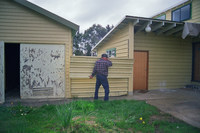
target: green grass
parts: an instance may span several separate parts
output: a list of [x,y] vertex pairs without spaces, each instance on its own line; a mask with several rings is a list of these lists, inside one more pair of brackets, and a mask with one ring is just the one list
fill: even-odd
[[54,133],[71,132],[76,133],[87,132],[91,133],[106,132],[115,132],[146,133],[152,133],[156,132],[165,133],[199,133],[200,129],[191,126],[167,114],[161,112],[156,108],[142,101],[138,101],[130,100],[132,101],[122,100],[117,100],[113,101],[106,102],[102,101],[74,101],[68,104],[58,105],[45,105],[41,107],[27,107],[20,105],[9,107],[0,106],[0,132],[3,133]]

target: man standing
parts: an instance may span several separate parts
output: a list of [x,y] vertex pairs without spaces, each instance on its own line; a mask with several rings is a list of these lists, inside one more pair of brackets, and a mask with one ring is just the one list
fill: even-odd
[[101,59],[100,59],[97,61],[96,62],[91,76],[90,77],[91,80],[96,74],[96,81],[95,94],[94,99],[96,100],[98,99],[98,95],[99,87],[102,85],[105,91],[105,94],[104,101],[108,101],[109,99],[109,85],[107,77],[108,75],[108,67],[112,66],[112,62],[108,60],[108,58],[107,54],[102,54]]

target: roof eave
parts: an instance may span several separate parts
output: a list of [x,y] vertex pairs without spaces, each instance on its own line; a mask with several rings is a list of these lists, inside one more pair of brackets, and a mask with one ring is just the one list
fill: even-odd
[[[119,24],[118,24],[108,33],[92,48],[92,51],[94,51],[98,49],[98,47],[99,47],[105,43],[115,32],[116,31],[121,28],[119,27],[124,25],[123,24],[123,23],[132,22],[138,22],[133,25],[137,26],[137,23],[139,23],[139,21],[147,22],[143,24],[143,29],[141,29],[135,32],[138,32],[144,30],[144,27],[146,27],[147,23],[148,22],[152,24],[152,22],[155,23],[157,23],[161,25],[158,30],[161,30],[158,34],[162,34],[160,33],[164,32],[168,31],[169,28],[170,30],[174,28],[175,30],[168,32],[167,33],[167,35],[170,35],[174,33],[174,32],[181,31],[183,28],[184,22],[177,22],[173,21],[163,20],[148,18],[132,16],[124,16],[126,17],[122,19]],[[163,24],[162,23],[167,25],[165,29],[163,31],[161,29],[163,25],[160,24]]]
[[97,44],[93,47],[91,51],[93,51],[97,49],[98,46],[99,48],[100,43],[102,43],[110,34],[114,32],[117,27],[127,18],[125,16],[118,24],[105,35]]

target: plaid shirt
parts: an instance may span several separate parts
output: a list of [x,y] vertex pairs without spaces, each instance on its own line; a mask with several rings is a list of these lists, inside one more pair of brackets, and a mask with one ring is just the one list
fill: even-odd
[[100,74],[103,75],[108,76],[108,67],[112,66],[112,62],[108,60],[101,59],[97,61],[96,61],[92,74],[93,78],[96,74]]

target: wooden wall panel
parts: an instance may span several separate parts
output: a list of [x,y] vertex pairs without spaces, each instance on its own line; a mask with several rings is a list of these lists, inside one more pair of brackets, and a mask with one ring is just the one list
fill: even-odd
[[64,44],[65,46],[65,82],[66,92],[65,96],[68,98],[71,97],[70,88],[70,79],[69,75],[70,67],[70,57],[72,54],[72,36],[71,29],[68,28],[44,16],[29,9],[10,0],[0,0],[0,40],[5,42],[6,43],[15,43],[36,44]]
[[106,51],[106,50],[112,48],[116,48],[116,57],[119,58],[129,58],[129,54],[127,53],[129,53],[128,49],[129,45],[129,40],[128,42],[129,36],[129,29],[128,25],[126,26],[115,34],[108,42],[105,43],[107,44],[103,44],[103,47],[99,47],[97,53],[98,53],[98,57],[102,56],[100,55],[107,52]]
[[169,11],[165,13],[166,15],[166,20],[171,20],[171,11]]
[[192,3],[191,8],[192,6],[192,11],[191,16],[192,14],[191,18],[193,18],[187,21],[188,22],[193,22],[200,23],[200,0],[193,0]]
[[152,33],[148,34],[142,33],[139,33],[135,34],[135,50],[142,50],[149,51],[149,71],[148,88],[150,89],[154,89],[175,88],[181,88],[185,86],[186,85],[191,83],[192,63],[192,40],[186,39],[177,38],[169,36],[161,36],[163,35],[157,36]]
[[70,35],[71,30],[63,25],[59,24],[48,18],[18,4],[12,1],[4,0],[0,0],[0,40],[3,40],[4,42],[25,43],[46,43],[63,44],[63,42],[68,42],[70,37],[69,35]]
[[165,12],[161,13],[158,15],[157,15],[152,18],[155,18],[159,16],[160,16],[160,14],[166,14],[166,20],[170,20],[170,21],[172,20],[171,15],[172,17],[172,11],[173,11],[181,7],[190,3],[192,3],[191,6],[192,10],[191,11],[191,18],[190,20],[186,20],[186,22],[200,23],[200,0],[192,0],[192,2],[189,0],[187,0],[189,1],[185,3],[171,9],[170,9]]
[[[91,79],[89,79],[89,77],[92,73],[95,62],[100,58],[92,57],[86,57],[72,56],[71,58],[70,75],[71,83],[70,81],[71,89],[71,97],[93,97],[94,95],[96,79],[95,78]],[[133,60],[131,59],[111,59],[111,60],[113,64],[114,65],[109,68],[109,74],[108,78],[110,87],[110,96],[117,96],[124,95],[128,93],[129,83],[129,79],[131,76],[132,72]],[[104,89],[101,87],[99,91],[100,92],[100,96],[104,96]]]

